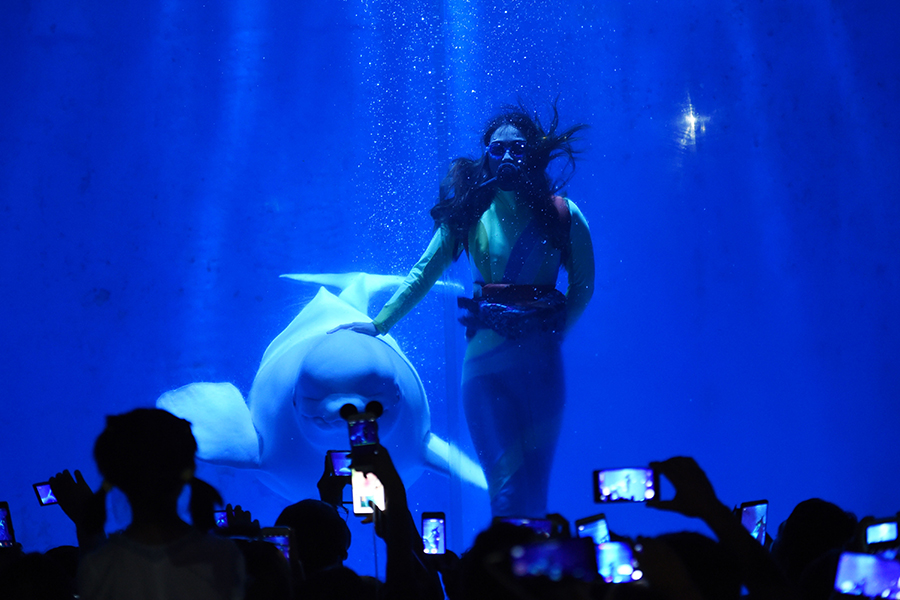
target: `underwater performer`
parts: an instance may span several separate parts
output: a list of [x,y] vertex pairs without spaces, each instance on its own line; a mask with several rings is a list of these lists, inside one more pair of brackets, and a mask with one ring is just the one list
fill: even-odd
[[[588,224],[574,202],[555,194],[564,187],[574,170],[573,137],[585,124],[558,131],[558,113],[554,102],[552,122],[547,130],[521,106],[508,108],[489,122],[483,136],[484,152],[479,159],[459,158],[453,161],[440,187],[439,200],[431,210],[436,232],[423,255],[374,321],[345,324],[337,328],[373,335],[385,334],[425,296],[447,267],[465,251],[473,267],[475,290],[473,298],[459,298],[468,342],[462,369],[462,398],[470,433],[488,484],[493,516],[544,516],[546,509],[550,473],[561,424],[566,392],[560,342],[582,313],[594,291],[594,258]],[[546,169],[554,159],[566,159],[569,176],[553,182]],[[568,286],[565,295],[556,288],[560,265],[568,272]]]

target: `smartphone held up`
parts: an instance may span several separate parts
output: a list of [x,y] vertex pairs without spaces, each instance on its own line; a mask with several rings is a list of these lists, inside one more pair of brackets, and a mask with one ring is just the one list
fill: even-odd
[[13,547],[16,543],[9,506],[6,501],[0,501],[0,547]]
[[377,419],[383,412],[383,406],[378,401],[371,401],[366,406],[364,412],[360,412],[353,404],[345,404],[340,411],[341,417],[347,421],[351,456],[355,460],[364,460],[376,452],[377,445],[379,444]]
[[768,500],[758,500],[760,501],[744,502],[734,511],[738,514],[744,528],[758,541],[762,544],[766,544],[766,535],[768,504]]
[[875,553],[887,550],[900,548],[900,537],[898,537],[898,531],[900,523],[900,518],[896,517],[883,518],[872,521],[866,523],[864,533],[861,537],[863,538],[865,551],[868,553]]
[[58,501],[51,489],[49,482],[42,482],[33,484],[34,491],[41,506],[45,506],[49,505],[58,504]]
[[599,575],[608,583],[626,583],[639,580],[644,576],[639,567],[632,547],[628,542],[616,542],[605,542],[597,546],[597,562]]
[[589,538],[554,538],[519,546],[514,546],[510,552],[512,570],[515,577],[545,577],[557,582],[564,578],[573,578],[591,582],[596,576],[598,570],[594,545]]
[[859,553],[843,552],[840,557],[834,583],[834,590],[844,597],[888,598],[900,599],[900,562],[876,555]]
[[424,552],[427,554],[445,554],[446,550],[446,518],[444,512],[423,512],[421,518],[421,530]]
[[599,470],[593,472],[594,501],[598,503],[623,502],[645,502],[656,497],[659,485],[657,475],[652,468],[645,467],[622,468]]
[[353,469],[351,477],[351,482],[353,502],[353,511],[355,515],[370,515],[375,512],[373,506],[382,511],[386,510],[385,492],[382,484],[375,474],[370,472],[366,473]]
[[342,450],[328,450],[327,454],[332,476],[343,477],[351,477],[351,465],[352,459],[350,451]]
[[576,536],[584,538],[587,537],[593,539],[594,543],[598,545],[610,541],[610,534],[605,514],[600,514],[580,519],[575,521],[575,526]]

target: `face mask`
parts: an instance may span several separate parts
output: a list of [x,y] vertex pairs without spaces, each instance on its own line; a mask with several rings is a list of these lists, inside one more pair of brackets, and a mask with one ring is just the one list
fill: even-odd
[[520,161],[524,158],[526,146],[524,141],[517,140],[507,143],[497,141],[491,142],[487,148],[487,152],[494,158],[498,160],[502,160],[508,151],[513,160]]
[[[522,140],[507,141],[493,141],[486,147],[486,152],[491,162],[496,165],[495,176],[483,184],[495,182],[502,191],[514,191],[521,181],[522,169],[526,148],[526,143]],[[505,161],[497,164],[498,161]],[[513,160],[504,160],[509,158]]]

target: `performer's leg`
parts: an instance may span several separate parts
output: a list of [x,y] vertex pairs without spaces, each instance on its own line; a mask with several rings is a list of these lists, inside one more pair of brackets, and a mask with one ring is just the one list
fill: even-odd
[[496,516],[544,516],[546,509],[550,472],[559,434],[565,397],[563,370],[559,345],[553,337],[534,336],[523,342],[509,341],[496,350],[467,362],[463,368],[463,402],[472,439],[488,481],[492,512]]

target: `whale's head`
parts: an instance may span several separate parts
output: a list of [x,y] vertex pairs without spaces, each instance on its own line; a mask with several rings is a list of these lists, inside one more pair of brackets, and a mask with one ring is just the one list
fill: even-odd
[[299,370],[293,398],[294,412],[300,431],[314,445],[323,448],[337,449],[349,447],[347,423],[340,415],[341,408],[347,404],[353,405],[361,413],[369,402],[376,401],[383,406],[383,414],[378,418],[379,437],[385,445],[395,431],[403,431],[402,436],[418,437],[419,444],[430,426],[430,416],[420,380],[411,366],[397,351],[381,339],[343,329],[335,333],[316,336],[312,339]]

